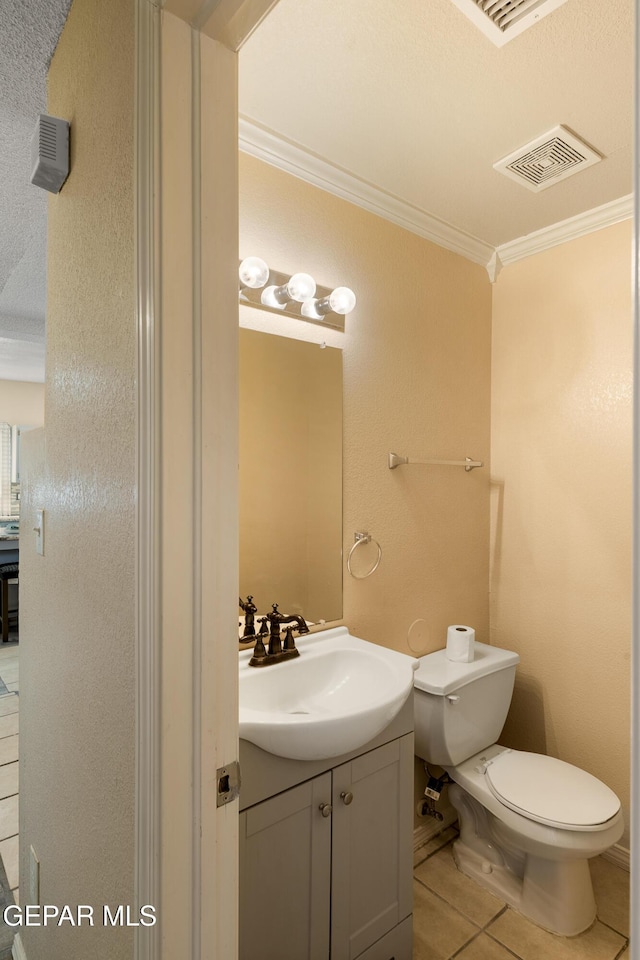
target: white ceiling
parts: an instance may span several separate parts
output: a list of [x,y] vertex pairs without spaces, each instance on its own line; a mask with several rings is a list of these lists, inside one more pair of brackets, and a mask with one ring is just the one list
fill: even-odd
[[[447,0],[281,0],[240,52],[240,101],[242,147],[370,208],[483,263],[495,249],[527,235],[629,195],[632,190],[634,0],[570,0],[499,49]],[[47,194],[29,184],[30,141],[37,114],[45,110],[45,73],[72,0],[1,0],[0,31],[0,379],[44,380]],[[493,170],[493,163],[559,124],[565,125],[605,157],[603,161],[535,195]]]
[[[432,219],[477,244],[477,258],[514,240],[632,193],[634,46],[634,0],[570,0],[499,49],[448,0],[281,0],[241,50],[239,102],[245,148],[313,181],[331,180],[422,223]],[[494,171],[492,164],[561,123],[606,158],[601,162],[536,194]]]

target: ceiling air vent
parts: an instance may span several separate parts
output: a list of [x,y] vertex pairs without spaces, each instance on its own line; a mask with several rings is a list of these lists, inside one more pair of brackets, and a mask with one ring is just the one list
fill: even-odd
[[494,169],[504,174],[534,192],[538,192],[600,161],[602,157],[577,137],[562,126],[558,126],[535,140],[493,164]]
[[502,46],[510,40],[523,32],[539,20],[562,5],[567,0],[451,0],[496,46]]

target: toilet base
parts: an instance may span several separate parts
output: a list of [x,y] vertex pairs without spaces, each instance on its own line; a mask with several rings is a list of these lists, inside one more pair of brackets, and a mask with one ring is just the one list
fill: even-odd
[[524,867],[524,876],[519,876],[505,863],[497,863],[472,849],[461,840],[457,840],[453,846],[454,861],[459,870],[542,928],[554,934],[569,937],[578,935],[588,929],[595,921],[596,911],[588,860],[550,861],[527,855]]
[[537,853],[523,850],[523,837],[497,818],[458,784],[450,784],[449,798],[459,815],[460,837],[454,844],[454,859],[460,870],[542,928],[560,936],[576,936],[590,927],[597,916],[588,859],[584,857],[550,859]]

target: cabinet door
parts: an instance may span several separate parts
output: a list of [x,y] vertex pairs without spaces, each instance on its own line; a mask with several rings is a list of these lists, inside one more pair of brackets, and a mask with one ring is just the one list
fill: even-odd
[[329,960],[330,902],[331,816],[323,817],[320,806],[331,802],[331,773],[326,773],[240,813],[240,960]]
[[413,735],[406,735],[335,769],[333,779],[333,836],[331,960],[353,960],[412,913],[412,803]]

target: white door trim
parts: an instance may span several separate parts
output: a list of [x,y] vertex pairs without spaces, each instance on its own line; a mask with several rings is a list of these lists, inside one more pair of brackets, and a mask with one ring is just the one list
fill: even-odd
[[[137,906],[159,903],[160,823],[160,696],[159,625],[160,594],[159,579],[159,454],[158,433],[160,410],[157,334],[159,318],[158,272],[159,254],[158,244],[159,82],[160,10],[152,0],[136,0],[135,162],[135,224],[137,367],[137,434],[136,467],[137,476],[136,535],[136,707],[135,894]],[[159,955],[159,927],[137,927],[134,938],[136,960],[151,960]]]
[[[634,236],[633,259],[633,327],[634,331],[633,412],[633,601],[631,680],[631,749],[630,862],[631,904],[638,904],[640,897],[640,98],[640,71],[639,66],[640,46],[640,4],[636,2],[634,137]],[[640,956],[640,910],[632,909],[630,923],[630,959],[637,960]]]

